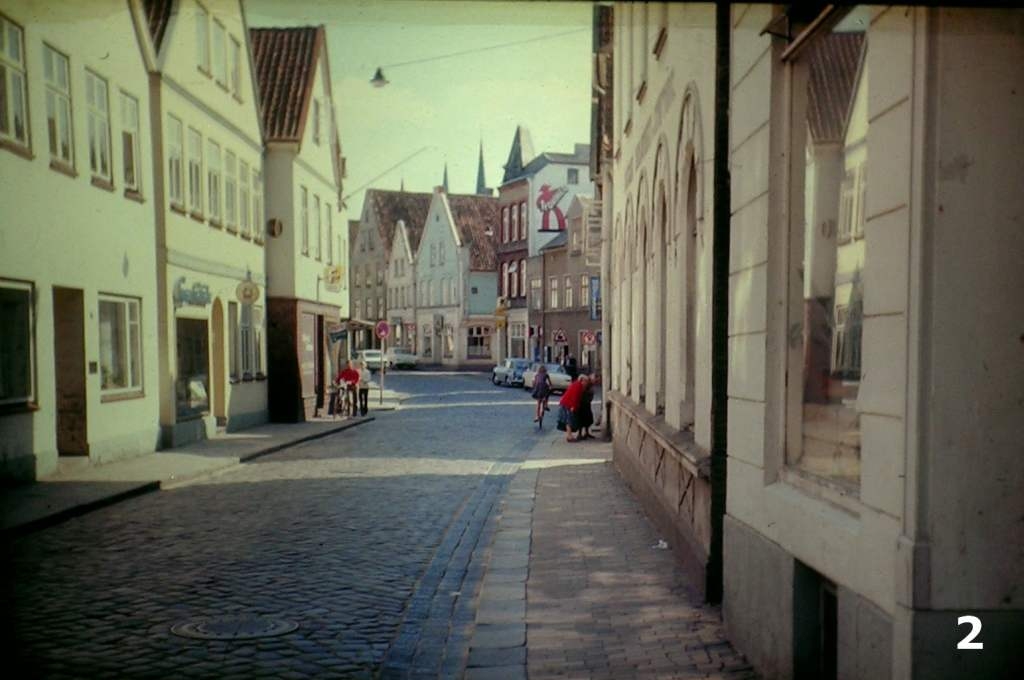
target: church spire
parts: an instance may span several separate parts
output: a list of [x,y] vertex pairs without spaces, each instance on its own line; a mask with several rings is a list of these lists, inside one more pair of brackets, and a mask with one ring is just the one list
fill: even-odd
[[448,170],[446,161],[444,165],[443,181],[442,185],[445,193],[449,193]]
[[477,178],[476,194],[481,195],[491,195],[491,191],[486,186],[482,145],[482,140],[481,138],[479,148],[479,154]]

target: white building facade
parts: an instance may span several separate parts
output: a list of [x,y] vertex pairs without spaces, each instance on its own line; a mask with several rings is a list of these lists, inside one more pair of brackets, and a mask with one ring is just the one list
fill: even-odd
[[[713,599],[720,595],[729,636],[765,677],[884,678],[998,677],[1011,667],[1024,625],[1020,596],[1022,516],[1024,363],[1017,362],[1024,244],[1016,219],[1024,205],[1013,184],[1022,174],[1022,140],[1005,136],[1024,116],[1021,99],[1024,34],[1020,11],[857,6],[808,10],[757,5],[712,6],[616,3],[614,11],[614,159],[605,193],[606,332],[611,339],[611,420],[616,464]],[[966,613],[978,617],[983,654],[957,650],[969,630],[957,620]],[[729,80],[715,88],[721,46]],[[714,379],[712,356],[726,360],[725,380]],[[728,238],[730,248],[716,250],[716,238]],[[715,135],[720,121],[728,121],[727,135]]]
[[418,354],[417,335],[416,254],[423,225],[409,226],[402,220],[398,220],[390,250],[387,277],[387,298],[388,319],[391,325],[391,335],[388,340],[388,347],[404,349],[413,354]]
[[340,210],[343,165],[331,87],[325,27],[262,28],[250,29],[265,140],[265,195],[267,220],[273,227],[266,244],[267,261],[268,353],[275,370],[269,374],[270,418],[288,422],[309,418],[325,407],[326,387],[337,372],[337,350],[329,341],[330,331],[339,329],[341,318],[348,318],[348,245],[347,220]]
[[497,299],[497,277],[491,231],[498,226],[497,198],[466,195],[449,197],[439,186],[434,192],[423,228],[416,259],[417,322],[420,360],[424,363],[435,363],[447,366],[485,366],[495,361],[497,349],[494,312]]
[[14,0],[0,6],[0,81],[4,89],[0,111],[0,198],[5,214],[0,240],[0,477],[29,481],[56,471],[59,457],[76,456],[102,462],[154,450],[158,439],[157,289],[155,276],[154,203],[148,79],[135,31],[146,29],[140,2],[100,2],[87,15],[64,3],[40,12],[37,3]]
[[151,113],[156,164],[154,168],[157,229],[160,366],[159,376],[160,420],[164,447],[211,436],[219,426],[234,430],[267,421],[264,191],[262,135],[242,4],[236,0],[184,0],[147,3],[149,28],[143,48],[154,55]]

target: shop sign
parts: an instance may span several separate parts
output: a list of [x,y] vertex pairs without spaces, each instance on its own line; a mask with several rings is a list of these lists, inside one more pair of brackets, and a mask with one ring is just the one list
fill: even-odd
[[341,265],[333,265],[325,267],[323,278],[326,290],[333,293],[340,292],[343,278],[344,278],[344,267]]
[[210,303],[212,299],[208,285],[197,282],[193,282],[190,287],[186,286],[186,277],[180,277],[176,282],[172,294],[172,298],[176,306],[182,306],[186,305],[195,306],[204,306]]
[[260,295],[260,290],[258,285],[250,280],[246,280],[239,283],[236,289],[236,296],[239,302],[243,304],[253,304],[259,301]]

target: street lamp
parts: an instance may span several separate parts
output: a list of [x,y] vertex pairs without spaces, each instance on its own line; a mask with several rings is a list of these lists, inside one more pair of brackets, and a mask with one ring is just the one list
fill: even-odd
[[381,67],[378,67],[373,77],[370,82],[373,86],[379,88],[383,87],[390,82],[384,77]]

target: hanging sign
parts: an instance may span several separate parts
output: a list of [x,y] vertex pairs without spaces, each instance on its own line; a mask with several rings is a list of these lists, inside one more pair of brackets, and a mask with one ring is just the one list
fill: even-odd
[[259,301],[260,293],[259,285],[249,280],[240,282],[236,288],[236,296],[239,302],[243,304],[253,304]]

